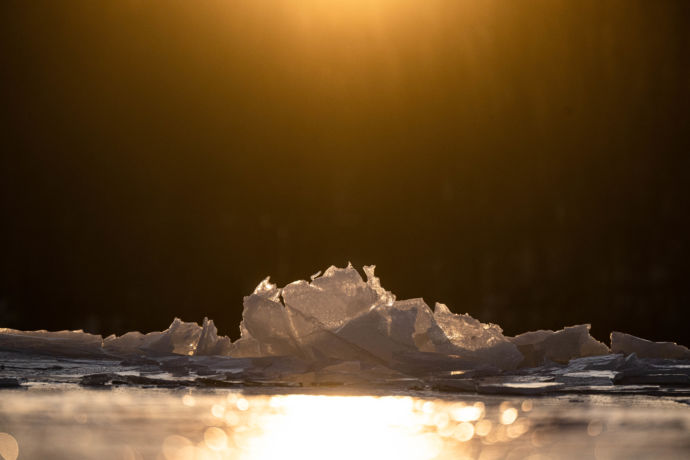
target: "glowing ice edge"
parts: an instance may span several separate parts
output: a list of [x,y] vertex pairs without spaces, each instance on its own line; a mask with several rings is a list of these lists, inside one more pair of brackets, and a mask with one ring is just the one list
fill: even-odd
[[342,363],[340,371],[355,374],[361,366],[348,366],[348,361],[420,372],[438,367],[450,369],[489,369],[504,371],[553,363],[565,364],[576,358],[615,354],[634,355],[640,358],[663,359],[690,359],[690,349],[668,342],[653,342],[619,332],[612,332],[610,348],[589,335],[590,324],[567,327],[558,331],[542,330],[524,333],[514,337],[505,336],[498,325],[480,322],[467,314],[454,314],[444,304],[436,303],[433,312],[423,299],[396,300],[395,295],[383,288],[374,273],[375,266],[365,266],[366,282],[349,263],[345,268],[330,267],[322,274],[312,276],[311,282],[300,280],[279,288],[266,277],[251,294],[244,298],[243,320],[240,324],[241,337],[233,343],[227,336],[219,336],[212,320],[204,319],[202,326],[176,318],[166,331],[146,333],[129,332],[121,336],[112,335],[105,338],[80,331],[21,331],[0,327],[0,350],[72,357],[118,357],[174,355],[197,356],[227,356],[235,358],[292,357],[307,362]]

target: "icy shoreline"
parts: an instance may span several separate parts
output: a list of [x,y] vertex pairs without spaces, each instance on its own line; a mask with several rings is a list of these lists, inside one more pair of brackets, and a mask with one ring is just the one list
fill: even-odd
[[[85,385],[150,385],[229,386],[249,383],[310,386],[383,384],[395,386],[461,391],[537,394],[563,391],[612,392],[631,391],[685,394],[690,385],[690,349],[671,343],[656,343],[618,332],[611,333],[611,348],[590,336],[588,324],[568,327],[558,331],[532,331],[513,337],[504,336],[498,325],[482,323],[468,315],[453,314],[444,304],[437,303],[432,311],[422,299],[398,300],[381,286],[372,266],[364,267],[366,282],[352,266],[341,268],[332,267],[308,281],[297,281],[280,289],[266,279],[245,299],[240,339],[232,343],[228,337],[219,336],[212,320],[205,319],[202,325],[175,319],[167,330],[145,334],[134,332],[105,338],[80,331],[20,331],[0,328],[0,349],[4,364],[0,374],[9,386],[32,381],[60,381],[64,363],[69,363],[75,377],[67,382]],[[46,361],[40,372],[32,363]]]

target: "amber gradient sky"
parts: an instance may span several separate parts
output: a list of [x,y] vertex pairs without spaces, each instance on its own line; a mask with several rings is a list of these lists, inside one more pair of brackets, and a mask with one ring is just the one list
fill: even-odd
[[423,296],[428,302],[445,301],[452,309],[503,325],[508,334],[591,321],[597,338],[619,329],[655,339],[679,340],[689,346],[690,274],[690,1],[532,0],[456,0],[74,1],[55,2],[2,2],[0,20],[2,107],[0,174],[0,326],[34,329],[80,328],[105,333],[165,328],[174,315],[199,322],[205,314],[216,319],[222,332],[237,336],[242,298],[268,273],[281,284],[304,277],[331,264],[376,264],[384,285],[403,298]]

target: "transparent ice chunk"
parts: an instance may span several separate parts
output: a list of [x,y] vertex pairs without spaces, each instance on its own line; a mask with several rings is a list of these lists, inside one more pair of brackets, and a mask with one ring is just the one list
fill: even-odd
[[541,365],[548,361],[565,364],[574,358],[609,354],[610,350],[606,345],[593,338],[589,333],[591,325],[585,324],[565,328],[559,331],[541,330],[524,333],[510,339],[518,348],[525,358],[521,366],[536,366]]
[[294,355],[314,360],[333,358],[346,360],[371,359],[367,351],[336,332],[344,324],[366,313],[377,305],[385,305],[393,302],[394,297],[382,288],[373,273],[374,267],[367,267],[368,279],[366,283],[352,265],[342,269],[331,266],[323,275],[315,274],[311,282],[299,281],[290,284],[280,291],[266,279],[262,282],[252,295],[245,298],[240,341],[235,343],[239,347],[233,352],[234,356],[246,356],[250,353],[258,353],[262,356],[279,355]]
[[110,335],[103,340],[103,350],[108,354],[118,356],[125,356],[146,354],[159,355],[171,354],[188,355],[229,355],[233,348],[231,340],[227,337],[218,337],[215,325],[212,320],[205,318],[201,327],[196,322],[185,322],[176,317],[168,329],[144,334],[136,331],[127,333],[121,336]]
[[654,342],[631,335],[619,332],[611,332],[611,348],[612,352],[617,353],[629,354],[634,353],[640,358],[677,359],[690,359],[690,350],[686,347],[670,342]]
[[504,336],[501,328],[497,325],[489,323],[482,323],[474,318],[467,314],[453,314],[444,303],[435,303],[434,319],[449,341],[455,349],[439,347],[438,351],[455,354],[478,363],[491,365],[503,369],[514,369],[523,360],[523,356],[515,345]]
[[[289,321],[286,309],[280,301],[280,290],[266,278],[255,290],[253,294],[244,298],[243,318],[240,329],[243,341],[238,345],[246,350],[242,353],[254,353],[254,349],[263,356],[278,355],[295,355],[299,354]],[[250,339],[254,340],[259,343],[253,343]]]
[[106,353],[119,356],[125,356],[144,353],[141,347],[147,343],[152,342],[160,338],[162,332],[152,332],[146,335],[136,331],[130,331],[121,336],[111,335],[105,338],[103,342],[103,348]]
[[218,336],[216,327],[213,321],[206,318],[204,318],[202,329],[194,354],[198,356],[207,355],[229,355],[233,348],[231,340],[225,336]]
[[286,307],[302,316],[313,319],[324,328],[334,330],[342,325],[348,320],[366,311],[376,304],[389,299],[382,299],[382,294],[377,291],[377,285],[373,282],[365,283],[359,273],[349,264],[347,268],[341,269],[332,266],[321,276],[316,278],[310,283],[302,280],[291,283],[282,289],[282,297]]
[[362,360],[374,361],[387,362],[391,361],[396,353],[415,350],[416,346],[414,342],[414,325],[416,317],[416,312],[410,309],[406,310],[396,310],[389,306],[382,305],[367,312],[349,321],[338,330],[337,335],[347,343],[352,344],[363,353]]
[[153,353],[167,354],[170,353],[184,355],[193,355],[196,350],[202,330],[202,329],[196,322],[185,322],[175,317],[169,328],[161,333],[158,337],[143,344],[140,349]]
[[265,279],[251,296],[245,297],[242,327],[242,337],[236,344],[233,356],[264,356],[290,354],[313,360],[337,359],[387,363],[394,361],[396,356],[417,352],[440,353],[458,355],[470,366],[493,366],[504,369],[514,369],[523,357],[514,345],[504,337],[499,326],[481,323],[467,315],[455,315],[441,303],[434,314],[422,299],[396,301],[394,295],[382,287],[372,265],[364,267],[367,278],[366,283],[352,265],[343,268],[329,267],[322,276],[314,275],[311,282],[297,280],[280,290]]
[[231,352],[231,356],[239,358],[251,358],[271,355],[263,350],[262,351],[261,343],[250,336],[245,335],[233,343],[233,347]]

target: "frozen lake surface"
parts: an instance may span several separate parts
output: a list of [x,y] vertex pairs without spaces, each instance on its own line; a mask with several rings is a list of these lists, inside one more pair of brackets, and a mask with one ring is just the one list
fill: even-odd
[[98,390],[77,387],[72,384],[45,383],[0,391],[0,454],[6,459],[83,459],[116,460],[151,459],[178,460],[209,459],[512,459],[687,459],[690,455],[690,398],[670,396],[591,394],[564,394],[536,397],[442,393],[434,391],[412,391],[275,388],[199,389],[108,386]]
[[575,359],[567,365],[542,366],[497,374],[465,371],[438,371],[401,379],[398,373],[384,374],[379,369],[354,371],[355,363],[342,363],[310,370],[301,368],[292,358],[248,359],[196,356],[165,356],[125,360],[65,358],[0,351],[0,456],[6,460],[26,459],[171,460],[224,459],[489,459],[625,459],[636,458],[681,459],[690,458],[690,390],[684,379],[689,371],[687,361],[638,359],[634,356],[607,355]]
[[0,328],[0,455],[5,459],[138,459],[171,460],[224,459],[537,459],[690,458],[690,349],[670,342],[655,342],[613,331],[608,345],[591,337],[587,323],[554,331],[533,331],[506,337],[499,326],[455,313],[439,302],[432,311],[423,299],[398,300],[382,287],[373,267],[365,267],[366,283],[351,265],[343,269],[332,267],[306,281],[297,281],[280,289],[265,279],[245,300],[239,340],[221,336],[208,318],[200,325],[175,319],[166,331],[103,337],[81,331],[22,331]]

